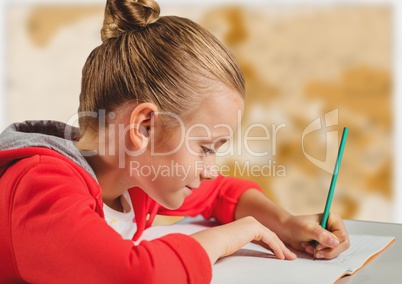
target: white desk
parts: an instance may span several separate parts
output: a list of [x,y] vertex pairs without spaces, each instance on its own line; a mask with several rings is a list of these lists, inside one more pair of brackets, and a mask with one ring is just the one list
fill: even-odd
[[[351,220],[345,220],[345,223],[350,234],[362,234],[373,235],[394,236],[396,241],[359,270],[351,276],[346,276],[339,280],[337,284],[353,283],[378,284],[385,284],[402,283],[402,224],[383,223]],[[270,276],[266,275],[263,277],[264,271],[257,273],[253,272],[246,276],[250,284],[261,283],[261,278],[267,277],[274,281],[275,275]],[[201,220],[201,218],[187,218],[179,223],[190,223]],[[248,273],[245,271],[231,271],[233,277],[238,273]],[[242,280],[238,279],[240,283],[244,283]],[[231,281],[231,284],[236,282]],[[222,284],[226,283],[218,283]]]

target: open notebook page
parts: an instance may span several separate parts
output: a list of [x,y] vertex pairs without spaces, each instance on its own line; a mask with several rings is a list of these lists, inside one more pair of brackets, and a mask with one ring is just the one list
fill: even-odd
[[[360,268],[372,257],[384,249],[393,242],[394,237],[386,236],[358,235],[350,235],[351,247],[336,258],[331,260],[313,260],[312,256],[306,253],[298,252],[298,259],[293,261],[278,260],[270,251],[258,245],[251,243],[245,245],[242,249],[230,256],[220,259],[213,267],[213,278],[212,283],[249,283],[251,278],[253,283],[333,283],[343,276],[348,274],[352,274]],[[176,224],[168,226],[157,226],[147,229],[139,241],[144,239],[149,240],[171,233],[176,233],[191,234],[209,227],[214,223],[203,222],[199,222],[194,224]]]

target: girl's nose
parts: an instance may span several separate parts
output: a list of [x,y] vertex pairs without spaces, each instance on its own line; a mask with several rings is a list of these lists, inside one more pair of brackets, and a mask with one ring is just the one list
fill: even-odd
[[213,165],[205,165],[203,169],[200,173],[200,177],[201,181],[207,179],[212,180],[216,178],[219,175],[218,168],[215,164]]

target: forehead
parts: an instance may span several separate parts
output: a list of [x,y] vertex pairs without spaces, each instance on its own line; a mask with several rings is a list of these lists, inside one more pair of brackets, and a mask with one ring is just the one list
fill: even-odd
[[237,92],[226,87],[219,86],[208,93],[195,111],[186,122],[185,124],[187,128],[191,128],[192,132],[200,134],[210,131],[214,137],[223,136],[230,136],[235,132],[243,114],[244,101]]

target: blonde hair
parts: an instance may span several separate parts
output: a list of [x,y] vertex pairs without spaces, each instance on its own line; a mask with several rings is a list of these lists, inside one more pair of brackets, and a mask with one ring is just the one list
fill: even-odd
[[[211,85],[211,81],[219,82],[236,91],[243,97],[245,93],[244,78],[236,60],[226,48],[209,32],[189,19],[172,16],[159,17],[160,11],[159,5],[154,0],[107,0],[103,26],[101,32],[102,44],[94,49],[89,56],[83,68],[79,112],[98,112],[102,110],[108,113],[129,102],[150,102],[155,104],[161,112],[172,113],[184,118],[196,109],[197,105],[203,98],[199,95],[201,91]],[[97,131],[97,120],[90,116],[80,116],[79,121],[81,131],[85,131],[89,128]]]

